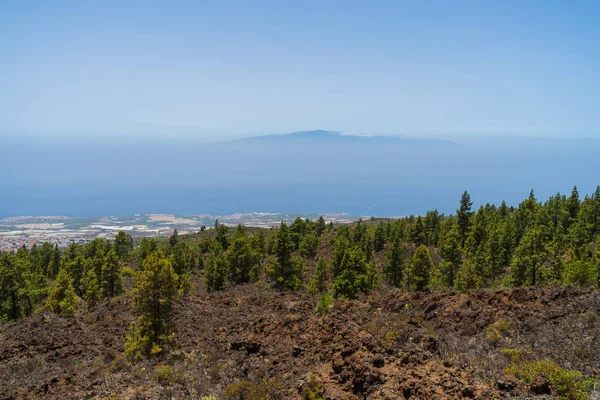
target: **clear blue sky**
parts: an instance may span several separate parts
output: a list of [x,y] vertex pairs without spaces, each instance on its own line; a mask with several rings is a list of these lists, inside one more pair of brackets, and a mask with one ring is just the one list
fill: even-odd
[[600,2],[556,0],[482,1],[271,1],[210,2],[196,1],[0,1],[0,132],[57,135],[191,134],[211,138],[323,128],[354,132],[454,134],[511,134],[600,136]]

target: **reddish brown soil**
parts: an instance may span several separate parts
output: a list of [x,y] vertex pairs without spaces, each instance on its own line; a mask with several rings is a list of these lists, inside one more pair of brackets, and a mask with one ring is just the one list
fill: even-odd
[[[208,294],[199,285],[197,290],[176,306],[175,339],[161,357],[130,365],[121,355],[128,325],[134,317],[127,296],[104,303],[91,313],[83,312],[73,319],[65,319],[45,312],[18,322],[0,325],[0,398],[199,398],[246,385],[256,392],[269,393],[273,398],[290,399],[299,398],[311,375],[329,399],[381,399],[534,398],[531,387],[503,373],[509,362],[500,350],[507,347],[523,349],[530,359],[549,358],[565,368],[576,369],[587,375],[600,375],[600,298],[596,290],[553,287],[516,290],[476,291],[465,294],[408,294],[387,290],[378,292],[360,301],[337,301],[325,317],[315,315],[316,298],[300,293],[282,293],[257,285],[235,287],[220,293]],[[497,341],[486,338],[486,327],[500,319],[508,321],[510,326]]]

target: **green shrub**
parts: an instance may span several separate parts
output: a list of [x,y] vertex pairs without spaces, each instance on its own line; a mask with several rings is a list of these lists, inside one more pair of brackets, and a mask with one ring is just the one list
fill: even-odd
[[560,399],[571,400],[583,400],[587,399],[582,382],[582,375],[579,371],[571,370],[565,370],[555,363],[546,359],[530,362],[513,362],[506,371],[507,373],[515,376],[525,382],[530,383],[538,376],[543,376],[547,378],[552,388],[558,395]]
[[495,322],[489,325],[486,329],[486,338],[492,342],[496,343],[505,338],[506,335],[510,327],[510,322],[504,319],[500,319]]
[[153,379],[157,382],[162,385],[171,385],[175,383],[182,383],[183,381],[182,377],[178,374],[172,366],[168,365],[159,365],[154,369]]
[[311,374],[308,381],[303,389],[302,396],[304,400],[326,400],[326,398],[323,394],[323,390],[320,386],[318,382],[316,381],[316,377],[312,374]]
[[333,298],[331,295],[325,294],[321,296],[320,297],[315,310],[316,314],[321,316],[327,314],[329,309],[333,302]]
[[582,386],[583,390],[587,393],[598,395],[600,391],[600,377],[586,377],[582,382]]
[[524,354],[522,350],[521,349],[513,348],[506,348],[501,350],[502,353],[513,363],[519,363],[523,361],[524,359]]

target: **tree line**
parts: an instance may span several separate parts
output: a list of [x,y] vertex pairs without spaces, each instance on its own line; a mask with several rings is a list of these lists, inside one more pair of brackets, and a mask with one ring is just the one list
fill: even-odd
[[214,228],[193,235],[179,236],[177,230],[167,239],[144,238],[136,247],[130,235],[120,231],[113,241],[96,239],[84,245],[73,244],[63,250],[47,243],[0,256],[0,321],[15,320],[44,308],[66,317],[73,316],[80,307],[94,308],[101,300],[124,294],[124,276],[131,276],[133,303],[138,316],[129,329],[126,352],[134,358],[159,352],[162,344],[171,339],[170,321],[173,302],[181,295],[189,292],[193,275],[200,275],[200,281],[210,293],[230,286],[260,281],[269,282],[277,290],[303,290],[320,295],[322,300],[329,297],[356,298],[377,288],[392,287],[405,291],[440,290],[464,291],[468,289],[559,284],[563,285],[596,286],[600,285],[600,186],[594,193],[581,199],[576,187],[568,197],[559,193],[542,202],[537,200],[533,192],[517,206],[485,204],[473,211],[469,192],[464,192],[455,215],[446,216],[433,209],[424,215],[397,219],[359,221],[351,225],[326,223],[323,217],[315,221],[298,219],[289,225],[283,222],[277,229],[250,229],[243,226],[231,227],[216,222]]

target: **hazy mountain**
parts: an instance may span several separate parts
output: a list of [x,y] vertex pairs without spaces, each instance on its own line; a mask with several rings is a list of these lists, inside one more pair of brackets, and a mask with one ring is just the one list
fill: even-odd
[[250,137],[239,139],[233,142],[241,142],[246,144],[250,142],[257,143],[273,143],[296,142],[332,143],[335,144],[344,143],[381,144],[396,144],[406,146],[410,145],[431,144],[444,144],[448,145],[454,143],[450,140],[446,139],[404,135],[387,135],[368,133],[346,133],[338,131],[316,130],[311,130],[307,131],[301,131],[283,134],[276,134]]

